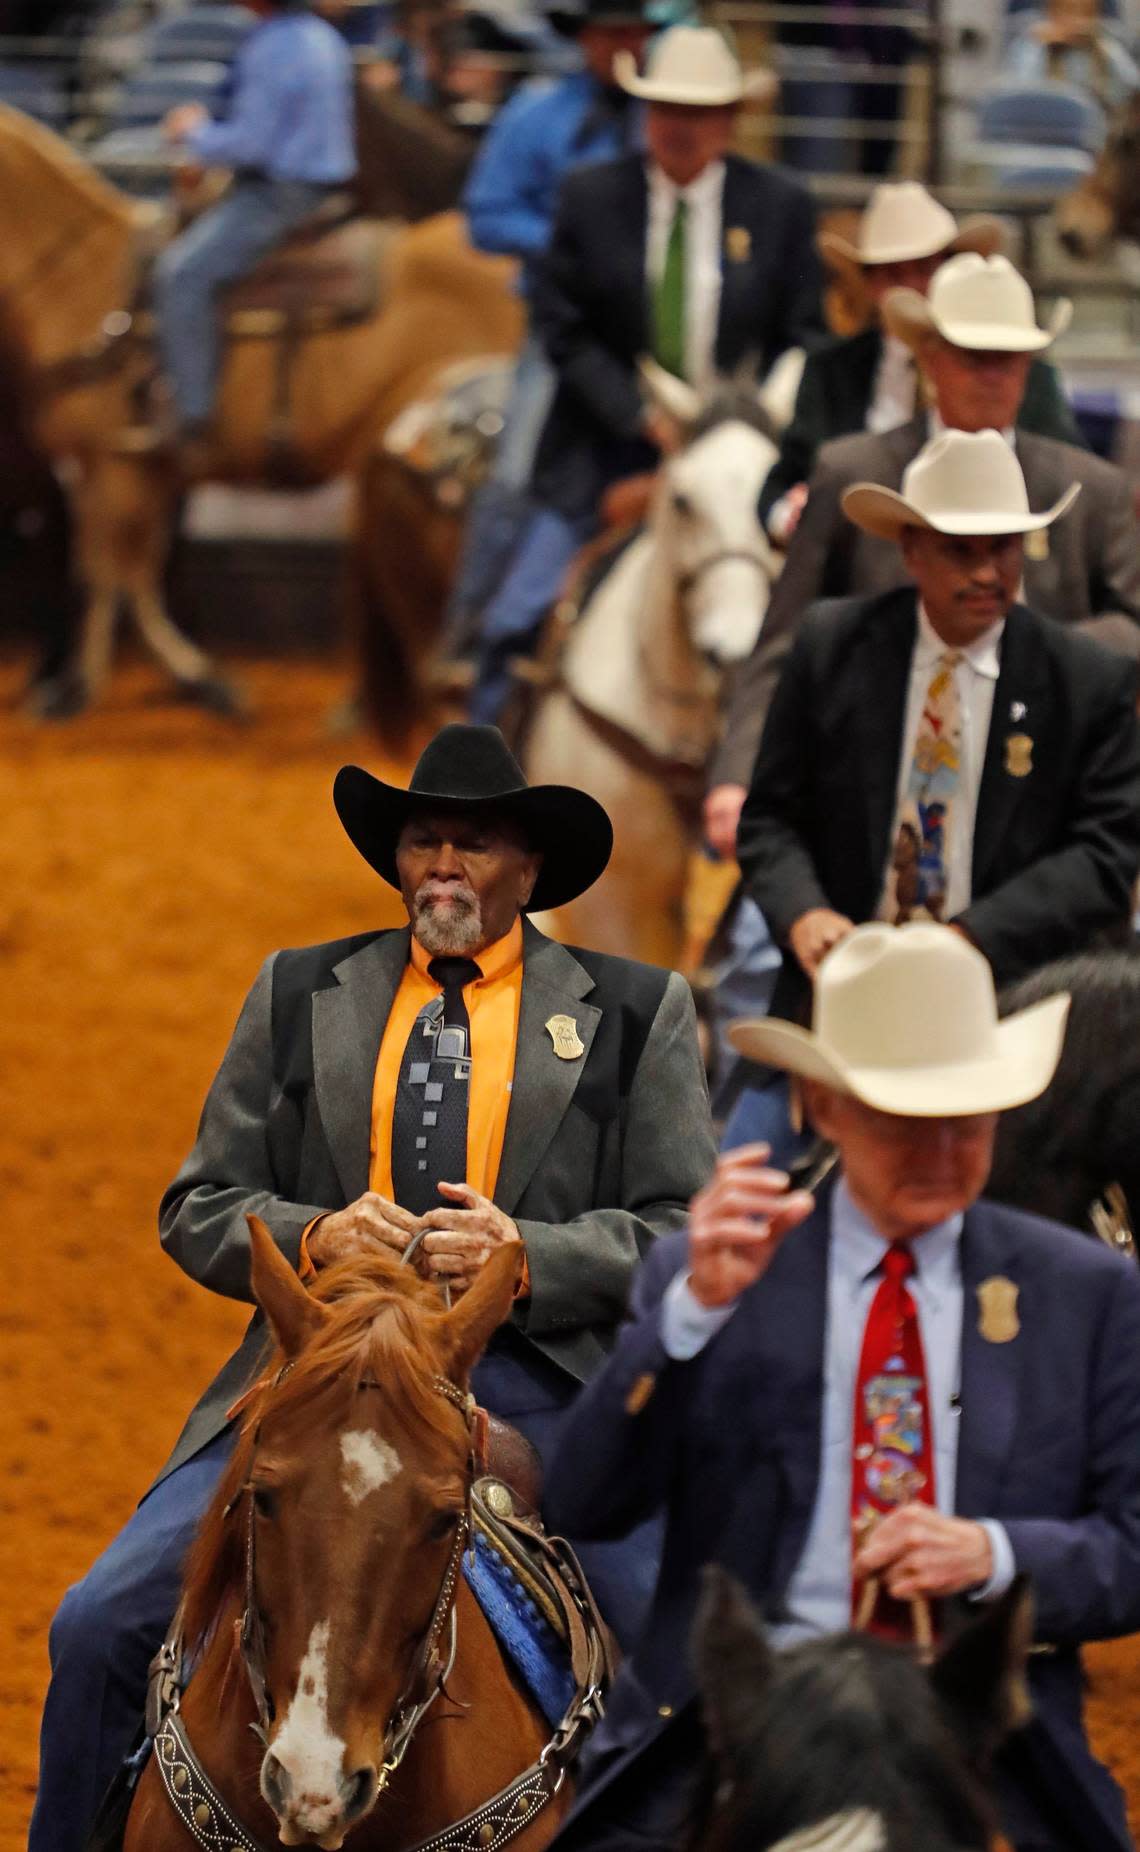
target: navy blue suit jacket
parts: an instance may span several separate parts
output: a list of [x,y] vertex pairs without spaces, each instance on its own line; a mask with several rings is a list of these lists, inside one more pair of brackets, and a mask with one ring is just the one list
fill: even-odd
[[[660,1241],[636,1278],[630,1314],[612,1356],[577,1401],[547,1480],[545,1507],[551,1524],[583,1538],[616,1537],[654,1510],[667,1510],[667,1533],[660,1581],[644,1638],[621,1675],[606,1726],[611,1749],[606,1781],[645,1753],[695,1690],[688,1651],[702,1564],[717,1560],[744,1582],[772,1623],[784,1619],[787,1588],[806,1541],[819,1479],[829,1220],[826,1202],[781,1247],[766,1276],[744,1295],[733,1317],[695,1360],[669,1360],[660,1339],[659,1300],[687,1253],[684,1233]],[[1047,1756],[1090,1819],[1090,1838],[1057,1839],[1076,1848],[1130,1848],[1118,1790],[1087,1748],[1081,1722],[1080,1643],[1140,1629],[1140,1272],[1093,1240],[1021,1212],[980,1201],[967,1215],[962,1240],[964,1303],[956,1508],[960,1516],[998,1518],[1008,1531],[1018,1567],[1034,1580],[1038,1641],[1052,1649],[1030,1660],[1038,1733],[1048,1737]],[[1018,1285],[1019,1335],[1000,1345],[980,1336],[976,1287],[995,1274]],[[1003,1793],[1006,1832],[1026,1838],[1025,1819],[1057,1818],[1053,1794]]]

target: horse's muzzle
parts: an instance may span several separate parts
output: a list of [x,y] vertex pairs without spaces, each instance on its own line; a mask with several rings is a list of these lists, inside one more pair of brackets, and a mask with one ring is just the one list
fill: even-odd
[[271,1749],[264,1758],[261,1773],[261,1788],[264,1797],[278,1818],[280,1842],[286,1846],[315,1842],[326,1852],[338,1852],[349,1829],[368,1813],[376,1801],[380,1786],[378,1769],[372,1764],[361,1767],[350,1776],[338,1776],[337,1794],[296,1793],[293,1778]]

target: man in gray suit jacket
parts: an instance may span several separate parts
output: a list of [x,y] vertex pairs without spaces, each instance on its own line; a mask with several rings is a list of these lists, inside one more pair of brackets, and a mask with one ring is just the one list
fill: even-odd
[[1069,519],[1024,559],[1024,602],[1043,615],[1082,626],[1105,642],[1117,643],[1140,617],[1140,539],[1129,482],[1120,470],[1076,447],[1025,431],[1018,422],[1030,361],[1059,331],[1063,316],[1049,330],[1037,330],[1028,289],[1004,259],[965,254],[941,267],[927,301],[908,289],[890,292],[883,311],[887,327],[916,346],[933,396],[932,410],[885,434],[860,433],[822,446],[804,509],[754,651],[733,678],[723,740],[712,765],[705,823],[709,840],[721,853],[734,853],[736,828],[776,683],[805,611],[821,597],[880,594],[904,583],[896,547],[859,531],[843,518],[843,492],[861,480],[898,490],[906,467],[938,429],[1001,429],[1016,449],[1032,507],[1049,506],[1075,481],[1082,491]]
[[[603,1361],[623,1313],[632,1272],[658,1236],[682,1227],[690,1197],[709,1176],[716,1157],[690,991],[678,974],[555,944],[527,923],[526,911],[565,903],[603,872],[613,838],[608,818],[591,797],[565,787],[528,787],[496,729],[451,726],[430,743],[405,792],[348,766],[337,777],[334,800],[349,837],[385,880],[401,888],[411,926],[271,956],[253,987],[204,1108],[196,1145],[162,1201],[162,1243],[191,1277],[226,1296],[250,1302],[248,1213],[258,1214],[301,1275],[377,1245],[409,1256],[425,1273],[462,1292],[494,1246],[520,1241],[526,1253],[522,1291],[473,1380],[482,1403],[519,1428],[545,1456],[582,1384]],[[195,1408],[161,1476],[122,1534],[64,1602],[55,1621],[32,1852],[82,1847],[94,1809],[141,1716],[146,1669],[175,1608],[182,1555],[229,1454],[229,1409],[256,1376],[267,1349],[261,1314]],[[635,1625],[656,1580],[657,1529],[593,1553],[586,1570],[619,1627]]]

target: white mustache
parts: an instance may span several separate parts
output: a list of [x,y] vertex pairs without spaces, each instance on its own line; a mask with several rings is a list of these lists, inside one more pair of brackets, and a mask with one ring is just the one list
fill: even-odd
[[471,888],[465,885],[461,886],[449,883],[424,883],[417,892],[416,899],[417,905],[429,905],[433,902],[444,899],[463,903],[472,909],[478,905],[477,896]]

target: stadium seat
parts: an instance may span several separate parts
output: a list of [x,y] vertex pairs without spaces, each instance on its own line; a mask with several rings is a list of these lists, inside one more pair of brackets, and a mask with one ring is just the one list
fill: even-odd
[[221,104],[230,82],[230,65],[218,62],[148,64],[128,78],[115,97],[109,116],[109,128],[114,129],[132,128],[159,122],[170,109],[185,103],[200,103],[212,112]]
[[1054,148],[1032,144],[995,143],[974,145],[969,152],[969,159],[978,179],[998,190],[1049,192],[1061,193],[1074,186],[1094,168],[1093,155],[1081,149]]
[[15,108],[58,131],[66,126],[68,115],[67,92],[61,68],[58,64],[30,61],[0,63],[0,102]]
[[147,64],[202,62],[229,64],[256,22],[255,17],[243,6],[211,3],[168,14],[154,24],[143,40],[143,54]]
[[1107,130],[1107,120],[1102,107],[1078,87],[1061,83],[1036,84],[999,84],[979,97],[976,113],[976,131],[980,143],[1030,145],[1038,148],[1073,149],[1095,154],[1103,145]]

